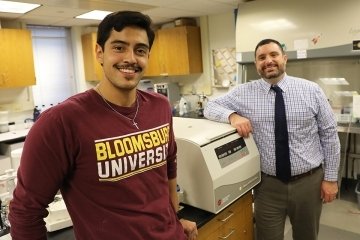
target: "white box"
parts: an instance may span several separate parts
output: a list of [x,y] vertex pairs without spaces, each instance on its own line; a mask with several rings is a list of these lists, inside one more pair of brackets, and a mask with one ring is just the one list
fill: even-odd
[[355,120],[352,116],[352,114],[335,114],[336,120],[339,123],[347,123],[356,122],[353,120]]
[[360,95],[354,95],[353,98],[353,117],[356,118],[360,118]]

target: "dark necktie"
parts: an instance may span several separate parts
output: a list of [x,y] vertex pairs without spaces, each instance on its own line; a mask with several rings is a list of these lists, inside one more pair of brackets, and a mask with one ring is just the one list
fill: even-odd
[[288,136],[285,106],[281,88],[275,85],[270,88],[276,92],[275,103],[275,143],[276,147],[275,151],[276,155],[276,175],[281,181],[288,182],[291,177],[290,157],[289,150]]

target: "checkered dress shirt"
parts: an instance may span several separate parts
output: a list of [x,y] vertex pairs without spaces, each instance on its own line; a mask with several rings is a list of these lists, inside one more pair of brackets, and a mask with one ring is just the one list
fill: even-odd
[[[292,176],[304,173],[322,164],[323,164],[325,172],[324,180],[333,181],[337,181],[340,158],[340,145],[337,130],[337,124],[331,108],[324,93],[316,83],[307,80],[286,75],[277,85],[282,89],[285,103],[288,129],[291,167]],[[249,119],[252,125],[254,139],[260,152],[261,164],[261,169],[264,173],[276,176],[275,157],[274,113],[275,92],[270,89],[271,85],[262,79],[253,81],[238,85],[225,95],[210,100],[206,106],[204,113],[205,117],[211,120],[222,122],[229,123],[228,117],[231,113],[236,112],[240,115]]]

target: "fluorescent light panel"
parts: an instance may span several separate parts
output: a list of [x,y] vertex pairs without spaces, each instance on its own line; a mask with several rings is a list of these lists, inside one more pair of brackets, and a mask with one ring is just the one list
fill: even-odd
[[282,30],[295,29],[297,26],[292,22],[286,19],[281,18],[281,19],[268,20],[261,22],[251,24],[251,26],[258,30],[265,31]]
[[346,78],[320,78],[320,82],[321,80],[324,84],[329,85],[349,85],[349,83],[344,79]]
[[113,12],[108,11],[94,10],[92,11],[91,11],[87,13],[77,16],[76,17],[76,18],[85,19],[98,20],[102,20],[109,14]]
[[15,13],[25,13],[30,11],[41,6],[40,4],[32,4],[28,3],[16,2],[4,1],[0,0],[0,12]]

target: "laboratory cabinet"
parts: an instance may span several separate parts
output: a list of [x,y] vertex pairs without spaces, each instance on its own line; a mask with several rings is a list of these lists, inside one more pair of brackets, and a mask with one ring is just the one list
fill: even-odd
[[160,56],[159,35],[156,31],[154,41],[150,51],[150,55],[147,67],[144,75],[147,76],[151,77],[152,76],[160,76],[162,72],[161,67],[160,59],[162,58]]
[[36,84],[35,72],[34,63],[31,32],[25,29],[0,29],[0,50],[1,54],[0,63],[0,88],[24,87]]
[[87,81],[100,81],[103,79],[103,75],[102,66],[98,62],[96,58],[95,48],[97,40],[97,33],[95,32],[92,32],[82,35],[81,40],[82,44],[83,56],[84,63],[85,79]]
[[203,70],[202,65],[202,60],[201,41],[200,28],[196,26],[180,26],[178,27],[160,29],[156,31],[155,38],[150,54],[149,63],[145,75],[149,77],[156,76],[176,76],[187,75],[195,73],[202,73]]
[[214,218],[207,223],[198,230],[198,236],[197,240],[217,240],[221,239],[234,240],[253,240],[254,236],[253,219],[253,211],[252,206],[253,200],[251,191],[250,191],[214,217]]

